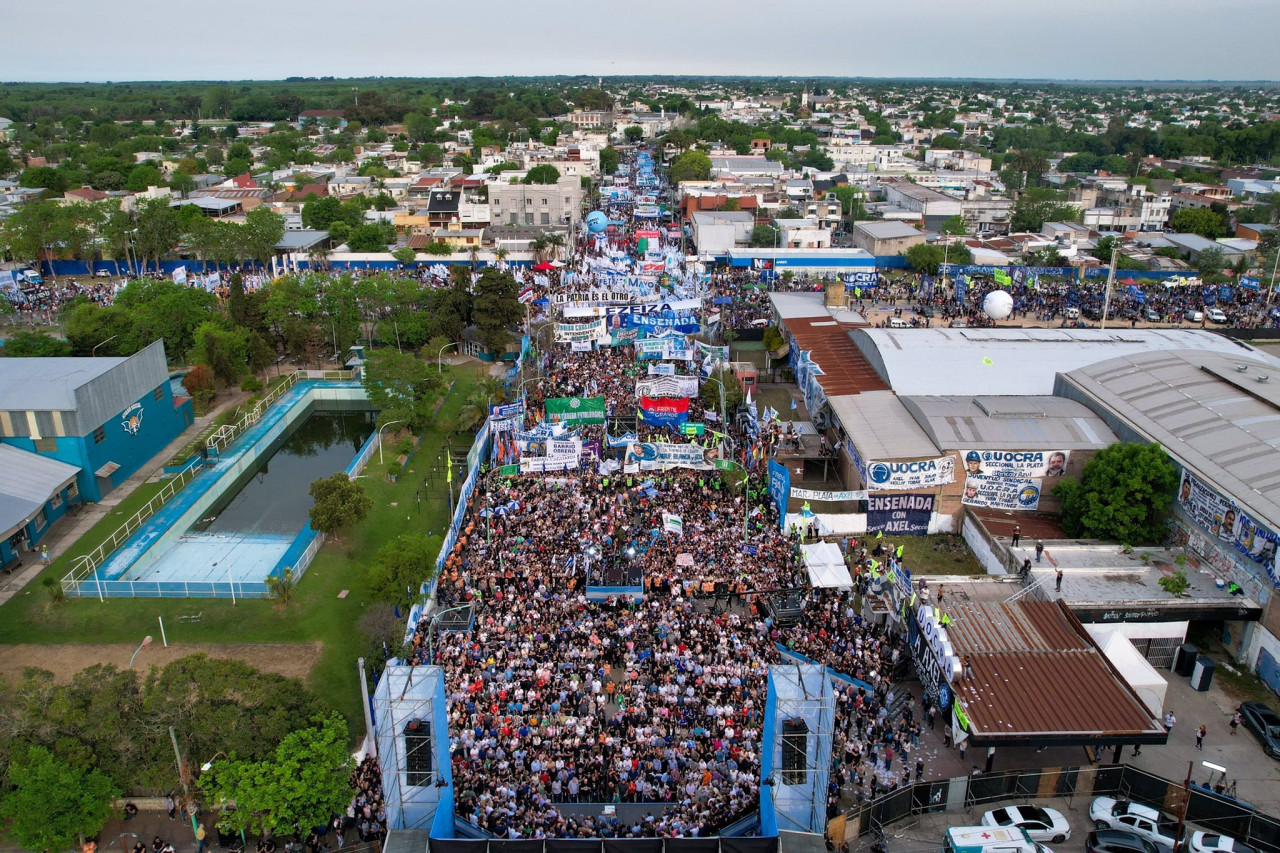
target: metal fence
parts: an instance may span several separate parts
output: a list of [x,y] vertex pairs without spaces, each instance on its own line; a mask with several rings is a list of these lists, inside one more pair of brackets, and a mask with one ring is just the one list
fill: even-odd
[[236,438],[259,420],[271,405],[298,382],[302,372],[298,371],[288,375],[284,380],[267,391],[259,401],[235,423],[222,425],[210,435],[206,442],[206,449],[213,454],[220,453]]
[[914,783],[859,806],[828,821],[827,835],[835,841],[851,841],[888,825],[936,812],[977,810],[987,804],[1004,801],[1062,798],[1070,802],[1077,797],[1113,796],[1129,799],[1169,813],[1177,813],[1186,801],[1187,821],[1209,831],[1228,835],[1264,853],[1280,853],[1280,819],[1260,812],[1248,804],[1192,786],[1189,798],[1182,781],[1172,781],[1128,765],[1079,766],[1008,771]]

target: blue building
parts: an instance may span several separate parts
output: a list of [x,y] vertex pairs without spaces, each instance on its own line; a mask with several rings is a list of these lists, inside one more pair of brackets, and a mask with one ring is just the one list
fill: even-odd
[[[124,358],[6,358],[0,366],[0,443],[75,466],[79,471],[67,500],[95,503],[139,469],[193,422],[191,399],[173,397],[163,342],[159,340],[135,354]],[[5,466],[0,465],[0,482],[8,476]]]
[[72,500],[78,497],[77,479],[81,469],[63,462],[0,443],[0,566],[8,569],[20,564],[24,552],[34,549],[55,520],[65,514]]

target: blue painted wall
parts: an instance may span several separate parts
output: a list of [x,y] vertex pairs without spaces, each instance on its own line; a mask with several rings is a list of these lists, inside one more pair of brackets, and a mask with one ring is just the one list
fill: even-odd
[[[57,449],[53,452],[42,452],[36,448],[34,439],[21,437],[3,438],[4,442],[24,450],[53,458],[81,468],[77,483],[83,501],[99,502],[105,493],[118,486],[165,447],[194,421],[191,399],[185,399],[176,407],[169,382],[161,384],[162,397],[156,401],[153,391],[147,393],[134,402],[141,405],[141,416],[136,436],[124,428],[123,412],[117,414],[103,424],[104,438],[101,443],[95,443],[92,429],[87,435],[56,438]],[[103,490],[93,473],[109,462],[115,462],[121,467],[110,476],[110,488]]]
[[[37,546],[56,520],[66,514],[70,506],[67,489],[63,489],[59,494],[61,498],[60,505],[54,508],[52,498],[46,502],[43,508],[44,514],[44,524],[38,524],[38,520],[34,519],[24,527],[27,537],[28,547]],[[0,564],[8,563],[12,559],[16,557],[24,557],[25,564],[30,564],[34,554],[28,556],[18,553],[10,544],[8,538],[0,539]]]

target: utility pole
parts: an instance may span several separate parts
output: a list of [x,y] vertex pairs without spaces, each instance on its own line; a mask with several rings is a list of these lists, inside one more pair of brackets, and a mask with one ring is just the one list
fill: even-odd
[[1105,330],[1107,322],[1112,288],[1114,283],[1119,247],[1119,238],[1114,238],[1108,276],[1104,294],[1104,305],[1100,328]]
[[1194,763],[1189,761],[1187,774],[1183,787],[1184,798],[1180,809],[1175,836],[1174,847],[1176,851],[1184,835],[1186,816],[1189,808],[1190,790],[1191,779]]

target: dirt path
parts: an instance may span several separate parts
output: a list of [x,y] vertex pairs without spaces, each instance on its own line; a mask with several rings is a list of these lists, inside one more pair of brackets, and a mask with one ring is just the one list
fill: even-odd
[[[292,644],[241,644],[171,643],[168,648],[163,647],[158,639],[138,654],[133,666],[142,673],[154,666],[162,667],[176,659],[203,652],[213,658],[240,660],[260,670],[305,680],[322,653],[322,643]],[[138,646],[121,644],[80,644],[42,645],[25,644],[0,647],[0,675],[12,681],[17,680],[25,667],[32,666],[52,671],[58,683],[68,683],[75,673],[96,664],[112,664],[121,669],[125,669]]]

